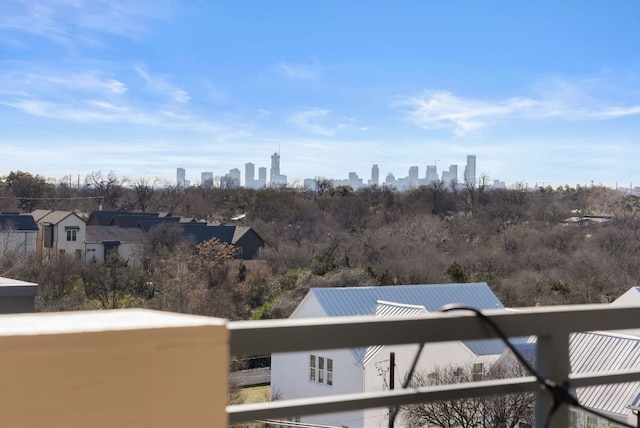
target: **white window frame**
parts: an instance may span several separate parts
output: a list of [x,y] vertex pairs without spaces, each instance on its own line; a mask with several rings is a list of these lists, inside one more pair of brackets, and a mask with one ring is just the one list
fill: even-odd
[[77,230],[75,229],[67,229],[66,231],[67,241],[69,242],[73,242],[77,241]]
[[309,362],[309,381],[312,382],[332,386],[334,381],[333,376],[334,372],[333,359],[328,358],[310,353]]

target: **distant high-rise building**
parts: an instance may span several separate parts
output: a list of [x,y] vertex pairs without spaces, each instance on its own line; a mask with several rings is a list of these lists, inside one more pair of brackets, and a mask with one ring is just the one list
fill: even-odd
[[371,186],[378,186],[379,184],[379,169],[378,164],[373,164],[371,172],[371,179],[370,179],[368,184]]
[[245,166],[245,188],[254,188],[256,187],[255,182],[255,165],[252,163],[246,163]]
[[185,188],[186,187],[185,182],[186,172],[184,168],[177,168],[177,179],[176,183],[177,187],[181,188]]
[[419,167],[417,166],[411,166],[409,169],[409,174],[407,178],[407,187],[412,188],[417,188],[418,186]]
[[271,164],[270,187],[278,187],[287,184],[287,180],[286,176],[280,173],[280,156],[279,152],[275,152],[271,157]]
[[269,183],[271,187],[276,187],[279,185],[278,180],[280,173],[280,154],[276,151],[271,157],[271,166],[270,183]]
[[428,185],[435,182],[438,181],[437,165],[428,165],[426,169],[426,173],[425,177]]
[[213,172],[202,172],[201,175],[201,187],[206,188],[213,188]]
[[267,181],[267,168],[265,167],[259,167],[258,172],[258,188],[262,188],[266,187]]
[[385,182],[386,185],[391,186],[395,186],[396,182],[395,176],[390,172],[386,177]]
[[358,177],[357,173],[353,172],[349,172],[349,180],[348,178],[349,185],[353,190],[357,190],[363,186],[363,179]]
[[241,174],[239,169],[233,168],[226,174],[221,178],[220,187],[227,189],[233,189],[239,187],[241,182]]
[[442,180],[445,185],[450,186],[456,186],[458,182],[458,166],[456,165],[450,165],[449,170],[447,171],[443,171],[442,176]]
[[467,155],[467,163],[465,168],[464,179],[465,183],[468,183],[474,185],[476,184],[476,155]]

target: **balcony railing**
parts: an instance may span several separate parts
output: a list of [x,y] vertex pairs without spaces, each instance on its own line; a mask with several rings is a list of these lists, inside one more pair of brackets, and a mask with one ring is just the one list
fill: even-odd
[[[536,392],[536,426],[542,426],[550,410],[551,400],[530,377],[371,393],[365,393],[227,406],[227,371],[230,355],[265,355],[270,353],[359,347],[491,338],[496,335],[473,314],[461,312],[432,314],[419,318],[390,319],[370,317],[232,322],[210,318],[142,310],[88,312],[0,316],[0,364],[3,369],[0,401],[3,410],[2,425],[8,427],[125,427],[132,426],[175,427],[219,427],[246,421],[348,411],[357,409],[389,407],[415,403],[484,395],[507,394],[528,391]],[[640,328],[640,307],[588,305],[529,308],[515,312],[487,311],[488,316],[510,337],[534,335],[538,338],[537,367],[541,373],[558,382],[569,379],[572,388],[601,384],[640,381],[640,371],[569,374],[568,339],[571,332]],[[568,409],[564,407],[554,414],[549,427],[568,427]]]
[[[231,355],[244,355],[362,347],[373,345],[392,345],[492,338],[497,334],[471,312],[433,313],[419,318],[387,318],[361,317],[229,322]],[[568,380],[572,389],[592,385],[640,381],[640,371],[606,372],[569,374],[569,335],[575,332],[640,328],[640,307],[600,305],[581,305],[527,308],[516,311],[492,310],[483,312],[509,337],[537,335],[536,361],[538,373],[559,383]],[[337,395],[254,404],[227,406],[230,423],[337,412],[371,408],[392,407],[415,403],[457,399],[475,396],[498,395],[522,392],[536,392],[535,427],[543,427],[554,404],[549,394],[542,390],[534,377],[523,377],[461,384],[342,395]],[[553,413],[548,426],[556,428],[569,426],[569,408],[563,405]]]

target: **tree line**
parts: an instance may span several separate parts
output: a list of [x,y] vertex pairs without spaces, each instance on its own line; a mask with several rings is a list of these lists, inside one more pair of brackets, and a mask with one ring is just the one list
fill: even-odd
[[[251,225],[267,243],[260,262],[243,263],[234,259],[218,265],[203,261],[200,251],[169,230],[158,230],[150,235],[140,267],[113,260],[113,265],[77,266],[75,260],[60,260],[46,266],[35,260],[18,264],[14,256],[5,254],[0,261],[0,275],[10,269],[13,276],[41,283],[41,309],[58,310],[91,307],[144,306],[240,319],[287,317],[310,287],[407,284],[486,281],[506,306],[519,306],[610,302],[639,281],[640,267],[637,254],[640,250],[640,198],[601,186],[545,187],[530,189],[522,182],[505,189],[490,189],[483,180],[450,187],[440,182],[403,192],[387,187],[370,187],[354,190],[347,186],[334,187],[320,179],[316,190],[287,187],[258,189],[246,189],[235,186],[182,188],[146,178],[130,180],[99,172],[88,174],[79,189],[63,181],[54,185],[39,175],[16,171],[0,179],[0,208],[4,211],[30,211],[37,208],[89,211],[96,210],[158,211],[230,224],[240,213],[245,215],[233,224]],[[101,278],[109,278],[127,289],[96,302],[93,288],[85,284],[96,283]],[[601,222],[566,224],[562,220],[588,215],[609,216]],[[97,272],[79,272],[93,267]]]

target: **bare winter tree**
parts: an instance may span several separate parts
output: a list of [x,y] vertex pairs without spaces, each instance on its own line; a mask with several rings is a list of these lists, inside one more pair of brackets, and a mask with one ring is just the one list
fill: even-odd
[[105,208],[116,208],[118,201],[122,194],[121,180],[113,172],[109,172],[106,177],[99,171],[88,174],[85,178],[85,189],[87,194],[97,199],[100,199]]
[[[408,427],[436,426],[444,428],[460,427],[465,428],[484,428],[495,427],[514,428],[523,424],[531,424],[533,419],[534,396],[526,393],[501,396],[479,397],[413,405],[405,407],[400,413]],[[473,366],[447,367],[437,367],[429,373],[417,373],[411,383],[412,387],[429,386],[471,382],[483,379],[496,379],[525,376],[526,372],[516,361],[505,361],[496,364],[481,378],[473,371]]]

